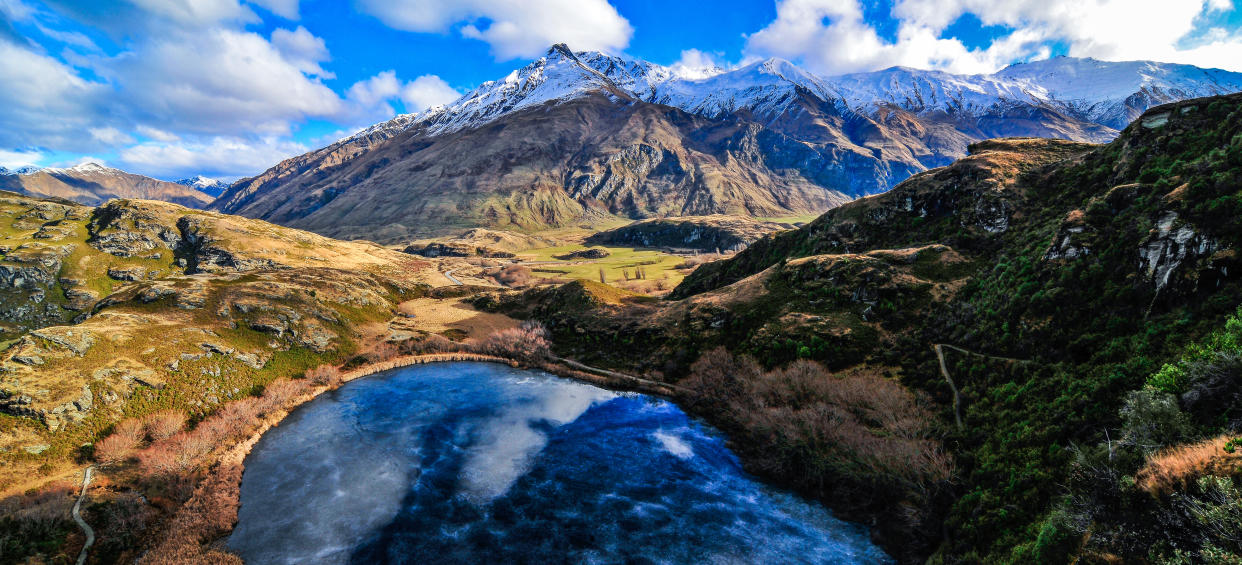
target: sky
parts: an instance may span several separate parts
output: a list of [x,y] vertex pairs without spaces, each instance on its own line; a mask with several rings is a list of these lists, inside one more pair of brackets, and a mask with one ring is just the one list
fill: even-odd
[[598,50],[691,69],[716,65],[727,68],[770,57],[785,58],[823,76],[903,66],[961,73],[991,73],[1013,63],[1064,55],[1113,60],[1146,59],[1242,71],[1242,7],[1229,0],[722,0],[713,2],[661,0],[0,0],[0,166],[66,166],[90,161],[169,180],[201,174],[228,180],[256,174],[282,160],[322,146],[399,113],[416,112],[450,101],[487,80],[499,79],[562,41],[575,50]]

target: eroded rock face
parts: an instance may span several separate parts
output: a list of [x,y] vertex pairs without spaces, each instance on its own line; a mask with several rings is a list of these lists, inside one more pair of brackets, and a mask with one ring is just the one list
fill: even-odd
[[1085,235],[1093,230],[1084,222],[1085,213],[1081,210],[1074,210],[1069,213],[1058,229],[1049,248],[1044,257],[1045,261],[1069,260],[1087,256],[1092,252],[1085,240]]
[[1140,269],[1159,291],[1169,286],[1171,277],[1183,266],[1212,255],[1220,246],[1219,242],[1198,232],[1191,224],[1180,222],[1177,212],[1167,211],[1161,214],[1149,239],[1138,250]]

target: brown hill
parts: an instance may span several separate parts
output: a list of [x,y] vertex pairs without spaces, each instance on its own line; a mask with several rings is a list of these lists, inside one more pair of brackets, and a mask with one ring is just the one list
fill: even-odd
[[49,168],[26,174],[12,174],[0,175],[0,189],[37,197],[56,197],[88,205],[98,205],[112,199],[141,199],[166,201],[194,208],[204,208],[214,200],[211,196],[191,187],[131,173],[93,163],[88,163],[68,168]]

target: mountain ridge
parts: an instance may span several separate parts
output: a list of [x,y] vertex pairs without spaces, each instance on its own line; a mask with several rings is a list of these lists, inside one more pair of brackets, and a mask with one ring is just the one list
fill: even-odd
[[[599,52],[573,52],[559,43],[540,58],[495,81],[488,81],[453,102],[418,114],[404,114],[232,184],[210,207],[336,236],[395,241],[479,227],[531,230],[593,224],[606,217],[641,219],[662,215],[739,213],[775,216],[824,212],[806,205],[835,205],[849,198],[881,193],[912,175],[966,156],[969,144],[996,137],[1048,137],[1099,143],[1115,138],[1118,126],[1153,104],[1242,87],[1242,74],[1147,62],[1111,63],[1085,59],[1059,59],[1013,66],[992,75],[960,75],[900,68],[831,78],[818,77],[780,58],[759,61],[728,71],[695,73]],[[691,147],[715,163],[707,171],[686,173],[698,179],[729,178],[728,182],[707,181],[713,197],[687,208],[689,183],[669,179],[654,157],[672,145]],[[426,148],[451,142],[476,168],[451,174],[460,194],[475,194],[429,219],[425,207],[427,191],[442,191],[447,181],[440,167],[419,156]],[[572,126],[585,137],[570,141],[559,132],[539,129],[538,120],[582,124],[588,106],[593,126],[618,132],[634,126],[633,145],[587,143],[591,131]],[[351,212],[330,202],[345,194],[352,203],[384,201],[386,206],[400,206],[387,193],[406,194],[406,201],[421,203],[379,225],[364,218],[344,219]],[[534,129],[517,145],[565,143],[569,161],[521,161],[542,153],[536,148],[498,145],[490,135],[518,123]],[[650,129],[631,119],[663,113],[672,121],[688,125],[688,117],[673,118],[672,109],[714,124],[685,130],[663,125],[664,143],[645,139]],[[1072,79],[1087,72],[1108,77],[1114,86],[1098,99],[1081,99]],[[776,194],[798,185],[799,196],[786,203]],[[624,177],[625,191],[609,189],[617,176]],[[1048,86],[1037,85],[1029,76],[1041,77]],[[663,188],[669,181],[680,188],[671,192]],[[669,110],[640,110],[646,104]],[[709,131],[734,133],[703,137]],[[657,152],[637,160],[629,157]]]

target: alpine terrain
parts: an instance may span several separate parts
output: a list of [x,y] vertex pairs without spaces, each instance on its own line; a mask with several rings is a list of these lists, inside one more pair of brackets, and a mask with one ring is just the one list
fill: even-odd
[[285,161],[259,175],[233,184],[211,208],[340,237],[364,237],[387,243],[482,226],[527,230],[597,224],[607,219],[722,214],[768,217],[818,213],[856,197],[883,192],[911,175],[965,156],[970,143],[995,137],[1038,136],[1089,142],[1106,142],[1141,112],[1154,104],[1242,90],[1242,73],[1149,62],[1107,62],[1063,57],[1008,67],[992,75],[962,76],[903,68],[834,77],[818,77],[778,58],[757,62],[732,70],[684,77],[667,67],[597,52],[573,52],[558,44],[539,59],[497,81],[487,82],[450,104],[418,114],[402,115],[323,148]]

